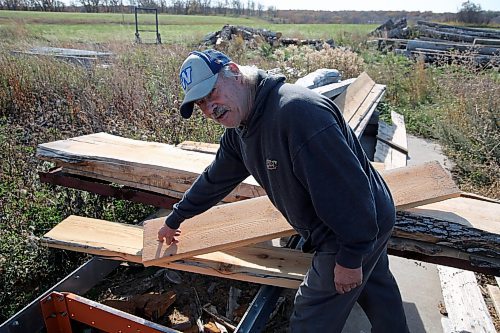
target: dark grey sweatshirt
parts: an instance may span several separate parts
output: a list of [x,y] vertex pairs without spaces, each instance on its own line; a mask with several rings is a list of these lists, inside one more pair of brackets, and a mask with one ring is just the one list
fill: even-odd
[[205,211],[220,201],[251,173],[265,190],[272,202],[294,228],[305,240],[303,251],[325,251],[337,253],[336,261],[344,267],[356,268],[361,266],[363,256],[370,252],[377,237],[390,231],[395,223],[395,208],[390,192],[380,176],[371,165],[353,132],[347,124],[335,104],[327,98],[304,87],[285,83],[283,76],[269,76],[260,71],[255,103],[245,127],[225,130],[215,160],[199,177],[166,219],[166,224],[172,228],[178,228],[181,222]]

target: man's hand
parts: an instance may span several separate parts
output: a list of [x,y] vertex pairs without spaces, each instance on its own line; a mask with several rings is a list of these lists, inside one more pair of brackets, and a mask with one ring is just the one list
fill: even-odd
[[346,268],[336,263],[334,270],[334,279],[335,287],[338,293],[341,294],[348,292],[362,284],[363,276],[362,269],[361,267],[353,269]]
[[179,241],[176,237],[180,236],[181,230],[179,229],[173,229],[168,226],[166,224],[161,228],[159,229],[158,234],[158,240],[162,242],[165,240],[166,244],[169,245],[173,243],[175,244],[179,242]]

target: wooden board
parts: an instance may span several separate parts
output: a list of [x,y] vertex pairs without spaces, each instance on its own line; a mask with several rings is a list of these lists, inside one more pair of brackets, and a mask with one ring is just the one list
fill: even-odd
[[377,144],[375,150],[374,160],[378,162],[383,162],[386,169],[391,169],[406,166],[407,164],[407,158],[408,152],[406,131],[404,117],[392,111],[391,114],[392,126],[383,121],[379,121],[379,124],[377,138]]
[[356,132],[357,131],[360,133],[356,135],[359,137],[363,131],[371,116],[375,109],[385,92],[386,86],[378,84],[374,84],[371,89],[366,96],[366,97],[353,114],[348,122],[349,126]]
[[349,122],[353,116],[357,111],[367,97],[374,86],[375,82],[363,71],[354,82],[350,84],[346,90],[334,99],[334,101],[341,110],[346,121]]
[[[189,141],[184,141],[179,144],[175,147],[178,147],[182,149],[192,151],[196,151],[209,154],[215,154],[219,148],[219,144],[213,144],[201,142]],[[375,169],[380,172],[381,171],[385,169],[385,167],[384,163],[380,162],[371,162]]]
[[449,174],[437,161],[433,161],[418,165],[387,170],[382,171],[381,174],[389,187],[395,202],[396,207],[401,210],[419,206],[434,202],[438,202],[447,199],[460,196],[460,191]]
[[[293,229],[274,207],[267,197],[261,197],[240,202],[218,206],[182,223],[182,242],[176,245],[167,246],[157,240],[157,232],[163,223],[163,219],[150,220],[145,224],[143,258],[143,262],[146,266],[224,249],[232,248],[255,243],[287,235],[294,234]],[[403,209],[458,196],[460,192],[449,176],[437,161],[417,166],[397,169],[382,172],[384,178],[391,190],[398,209]]]
[[[312,255],[285,248],[270,247],[255,245],[201,255],[175,262],[156,265],[163,267],[250,282],[273,285],[289,288],[297,288],[310,264]],[[51,247],[103,256],[113,259],[141,263],[142,259],[143,228],[139,226],[129,225],[71,215],[43,236],[41,242]]]
[[418,215],[436,218],[454,222],[480,229],[489,232],[496,234],[500,234],[500,203],[491,202],[484,200],[480,200],[464,197],[459,197],[424,205],[407,210]]
[[379,103],[383,97],[386,91],[386,87],[381,85],[375,85],[373,89],[379,89],[380,92],[376,98],[371,104],[370,108],[368,110],[359,120],[355,121],[351,120],[349,124],[354,131],[356,137],[360,138],[365,129],[369,122]]
[[441,282],[445,306],[449,315],[444,322],[444,332],[448,333],[457,332],[495,332],[495,328],[492,321],[473,272],[442,266],[437,266]]
[[386,170],[388,170],[396,168],[403,167],[407,165],[407,155],[395,149],[389,145],[380,140],[377,140],[375,151],[374,159],[376,162],[383,163]]
[[200,254],[257,243],[275,238],[290,236],[296,233],[284,218],[274,207],[266,196],[214,207],[206,212],[190,219],[182,223],[182,242],[168,246],[157,239],[157,232],[164,223],[164,218],[145,221],[144,226],[143,263],[147,266],[193,256]]
[[[157,263],[158,266],[197,273],[245,281],[291,288],[297,288],[310,264],[311,254],[305,254],[300,251],[260,244],[199,255],[170,263]],[[52,247],[104,256],[113,259],[141,263],[143,227],[75,216],[70,216],[55,227],[42,238],[41,242]],[[484,240],[484,248],[496,248],[494,235],[488,234],[483,235],[475,229],[461,229],[451,225],[447,227],[448,222],[439,222],[435,229],[421,226],[433,222],[427,218],[423,220],[417,218],[413,224],[408,224],[413,218],[398,215],[395,232],[389,243],[389,250],[395,254],[406,256],[410,252],[425,255],[424,261],[439,263],[441,259],[446,262],[450,258],[460,258],[466,261],[469,255],[467,250],[470,246],[477,250],[479,245],[478,239]],[[483,256],[479,261],[484,264],[487,258]],[[469,235],[473,237],[462,236],[463,243],[457,235]],[[447,239],[445,235],[453,235],[453,239]],[[474,258],[478,259],[477,254],[473,253]]]
[[179,144],[176,147],[180,148],[184,150],[200,152],[210,154],[216,154],[217,150],[218,150],[220,145],[218,144],[190,141],[184,141]]
[[404,116],[401,115],[391,110],[391,114],[392,126],[386,123],[381,121],[379,124],[377,138],[387,144],[403,153],[407,155],[408,153],[408,148]]
[[[64,167],[65,172],[96,177],[105,180],[112,178],[119,183],[133,183],[144,189],[163,189],[184,192],[203,170],[213,161],[214,157],[210,155],[180,149],[170,145],[123,138],[104,133],[98,133],[69,139],[38,145],[37,154],[39,158],[52,161]],[[232,201],[239,197],[248,198],[265,194],[253,177],[248,177],[231,193]]]
[[319,87],[317,87],[310,90],[312,90],[325,96],[331,99],[339,95],[345,91],[349,85],[353,83],[356,79],[357,78],[352,78],[337,83],[333,83]]
[[488,283],[487,288],[487,289],[494,307],[498,317],[499,315],[500,317],[500,288],[496,285],[489,285]]

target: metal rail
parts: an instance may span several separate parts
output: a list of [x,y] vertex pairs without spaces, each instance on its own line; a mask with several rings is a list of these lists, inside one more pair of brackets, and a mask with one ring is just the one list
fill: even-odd
[[0,325],[0,333],[34,333],[39,332],[45,327],[44,320],[40,306],[40,302],[51,293],[55,291],[66,291],[78,294],[84,294],[98,283],[120,265],[119,261],[105,259],[98,257],[93,257],[59,282],[45,292],[5,322]]
[[180,333],[180,332],[141,318],[71,293],[65,293],[53,292],[43,299],[40,304],[48,333],[70,333],[74,332],[72,323],[75,322],[81,323],[88,327],[94,328],[101,332],[124,332],[159,333]]

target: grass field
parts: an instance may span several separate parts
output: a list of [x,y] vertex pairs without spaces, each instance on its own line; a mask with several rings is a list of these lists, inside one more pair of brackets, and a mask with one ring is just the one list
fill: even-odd
[[[6,11],[0,11],[0,28],[10,30],[24,30],[44,41],[54,43],[62,42],[101,43],[115,41],[130,42],[134,41],[135,25],[134,14],[87,13],[57,13]],[[208,33],[219,30],[226,24],[241,25],[272,30],[282,32],[284,37],[309,38],[337,38],[346,34],[365,34],[374,29],[376,25],[358,25],[350,24],[346,25],[334,24],[272,24],[257,18],[248,18],[225,16],[194,16],[172,15],[159,15],[159,30],[163,43],[197,43]],[[151,14],[139,14],[139,29],[154,29],[155,16]],[[154,41],[155,35],[151,32],[145,32],[140,35],[146,41]],[[5,39],[9,34],[0,34],[0,38]]]

